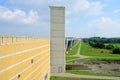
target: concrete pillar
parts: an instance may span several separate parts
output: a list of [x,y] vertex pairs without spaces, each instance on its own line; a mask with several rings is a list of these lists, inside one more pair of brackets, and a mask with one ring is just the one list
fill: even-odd
[[0,34],[0,46],[2,41],[2,36]]
[[1,45],[4,45],[4,36],[1,36]]
[[12,36],[12,44],[14,44],[14,36]]
[[21,40],[22,38],[22,43],[24,43],[24,37],[22,35]]
[[50,48],[51,46],[51,53],[50,51],[51,58],[50,56],[51,62],[51,72],[54,73],[60,73],[65,72],[65,64],[66,66],[65,59],[65,7],[56,7],[52,6],[50,7],[50,11],[51,15],[50,13],[51,19],[50,18],[51,28],[51,40],[50,44],[51,42]]
[[66,37],[65,44],[65,52],[67,55],[67,53],[68,41]]
[[18,42],[18,37],[16,37],[16,45]]
[[7,36],[7,44],[10,44],[10,36]]

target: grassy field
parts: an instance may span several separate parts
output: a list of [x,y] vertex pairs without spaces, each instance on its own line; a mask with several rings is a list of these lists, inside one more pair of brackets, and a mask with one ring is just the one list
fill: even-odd
[[69,62],[74,61],[80,59],[80,57],[75,56],[78,50],[80,43],[79,42],[71,49],[73,50],[68,51],[68,54],[66,56],[66,62]]
[[75,55],[77,53],[80,43],[79,42],[71,49],[73,50],[68,51],[68,55]]
[[81,75],[86,75],[99,76],[109,76],[120,77],[119,73],[118,75],[109,74],[105,74],[95,73],[87,71],[79,70],[67,70],[68,73],[76,74]]
[[61,77],[51,76],[50,80],[107,80],[105,79],[86,79],[84,78],[85,79],[81,78],[76,78],[68,77],[70,78],[65,77]]
[[[111,46],[112,44],[115,48],[116,46],[120,48],[120,44],[116,43],[115,45],[115,43],[111,43]],[[109,44],[104,44],[107,45]]]
[[109,61],[120,61],[120,57],[92,57],[88,58],[80,59],[81,60],[96,60]]
[[67,63],[68,62],[74,61],[80,59],[80,57],[72,56],[67,56],[66,59]]
[[88,45],[87,43],[81,42],[81,49],[80,54],[88,56],[97,57],[101,58],[99,57],[109,58],[113,58],[111,59],[116,58],[120,58],[120,55],[118,54],[112,54],[110,50],[102,49],[94,48]]
[[112,45],[116,46],[120,48],[120,44],[114,44]]

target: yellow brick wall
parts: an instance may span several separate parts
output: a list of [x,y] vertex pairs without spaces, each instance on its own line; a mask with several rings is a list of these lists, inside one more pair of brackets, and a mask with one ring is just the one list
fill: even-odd
[[[1,44],[2,35],[1,37],[0,35],[0,80],[44,80],[45,76],[48,75],[48,80],[49,80],[50,72],[50,40],[48,39],[44,39],[28,37],[18,37],[16,38],[15,36],[2,36],[4,37],[3,42],[5,43]],[[13,38],[13,42],[12,40]],[[16,41],[17,38],[17,42]]]

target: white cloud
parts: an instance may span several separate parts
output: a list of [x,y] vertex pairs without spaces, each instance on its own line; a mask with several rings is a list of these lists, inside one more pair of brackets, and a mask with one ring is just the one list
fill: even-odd
[[31,7],[29,8],[36,7],[40,7],[42,4],[43,6],[45,1],[43,0],[13,0],[15,1],[11,0],[7,0],[6,2],[6,6],[19,7],[29,7],[27,8]]
[[85,14],[87,14],[87,16],[94,15],[99,15],[103,13],[102,9],[105,7],[105,4],[103,4],[99,1],[90,2],[87,0],[78,0],[75,2],[74,9],[73,7],[74,12],[80,13],[83,12]]
[[103,0],[106,2],[110,2],[112,0]]
[[99,1],[95,1],[83,0],[47,0],[49,1],[41,0],[35,0],[37,1],[33,0],[13,0],[15,1],[11,0],[8,0],[5,5],[5,6],[9,7],[14,8],[14,7],[22,9],[38,9],[44,6],[44,9],[48,9],[46,8],[52,5],[54,6],[58,5],[56,6],[65,6],[70,13],[82,13],[88,15],[86,16],[94,15],[98,15],[103,13],[102,10],[105,6],[105,4],[103,4]]
[[26,24],[31,24],[36,23],[39,17],[37,13],[38,12],[33,11],[29,11],[28,14],[21,10],[17,9],[16,9],[13,11],[12,11],[5,7],[1,7],[0,5],[0,13],[1,17],[0,15],[0,20],[7,20],[5,21],[16,23],[14,22]]
[[[107,17],[102,17],[97,20],[95,20],[88,24],[89,28],[89,31],[90,29],[92,33],[93,32],[97,35],[99,36],[112,37],[116,37],[120,35],[120,30],[119,32],[120,28],[120,21],[117,21]],[[93,29],[94,31],[92,31]]]
[[[109,28],[112,26],[115,26],[112,24],[119,25],[119,23],[109,18],[103,17],[100,18],[100,19],[93,21],[90,23],[89,24],[89,28],[83,26],[86,26],[87,21],[88,21],[95,16],[97,15],[101,15],[103,12],[103,10],[106,5],[106,4],[102,3],[105,1],[97,0],[61,0],[47,0],[49,1],[43,0],[7,0],[7,2],[3,5],[6,7],[0,7],[0,23],[2,26],[3,23],[5,27],[7,22],[8,29],[10,25],[11,26],[18,26],[16,27],[22,29],[24,29],[19,27],[23,26],[38,26],[37,29],[31,29],[31,31],[29,33],[33,34],[31,33],[33,32],[37,33],[41,32],[41,35],[49,34],[49,6],[54,5],[61,6],[65,6],[66,8],[66,26],[67,24],[66,30],[67,34],[72,35],[70,36],[79,35],[77,36],[82,35],[84,36],[85,34],[89,36],[90,36],[91,33],[97,32],[98,34],[103,32],[100,31],[101,29],[104,33],[104,29],[108,29],[109,30],[108,33],[110,33],[111,32]],[[22,30],[25,32],[27,32],[23,30],[28,30],[26,29]],[[89,18],[88,16],[93,16]],[[16,23],[15,25],[11,23]],[[2,22],[4,19],[4,23]],[[26,25],[26,24],[30,24],[30,25]],[[76,27],[81,26],[78,28]],[[44,34],[42,33],[47,32]],[[32,23],[34,25],[31,25]],[[0,27],[4,28],[3,27],[3,26]],[[105,27],[108,26],[110,27]],[[74,18],[74,22],[73,20]],[[87,20],[88,18],[89,20]],[[96,28],[97,30],[95,30]],[[98,29],[99,31],[97,31]],[[82,23],[79,23],[80,22]],[[84,24],[86,25],[83,25]],[[31,27],[29,28],[30,29]],[[33,28],[35,27],[32,27]],[[82,28],[83,27],[85,28]]]
[[35,11],[31,10],[25,11],[18,8],[13,8],[12,11],[10,7],[10,9],[6,7],[2,6],[0,6],[0,26],[1,24],[0,29],[0,34],[4,34],[7,35],[5,34],[14,35],[22,35],[26,36],[24,35],[29,36],[27,35],[34,36],[49,37],[50,33],[49,35],[50,31],[48,17],[47,19],[45,18],[49,16],[45,15],[48,13],[44,13],[44,16],[43,14],[41,15],[38,14],[38,10],[37,12],[34,10]]
[[89,8],[90,4],[87,0],[77,0],[75,4],[74,9],[76,12],[83,11]]
[[120,9],[117,9],[113,11],[113,13],[118,14],[120,14]]
[[55,6],[56,5],[57,6],[61,6],[67,3],[64,3],[68,1],[69,0],[47,0],[49,1],[43,0],[13,0],[15,1],[11,0],[7,0],[6,4],[5,5],[5,6],[14,8],[15,7],[24,9],[25,8],[30,9],[37,8],[38,9],[44,6],[45,8],[45,6],[48,7],[52,5]]

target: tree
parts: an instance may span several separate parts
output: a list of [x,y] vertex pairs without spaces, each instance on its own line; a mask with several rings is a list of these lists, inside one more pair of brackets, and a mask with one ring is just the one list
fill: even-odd
[[112,50],[113,54],[120,54],[120,48],[117,47]]
[[109,44],[105,46],[106,49],[111,50],[115,47],[114,46],[110,44]]
[[89,41],[89,45],[96,48],[104,48],[105,47],[104,43],[100,42],[97,42]]

